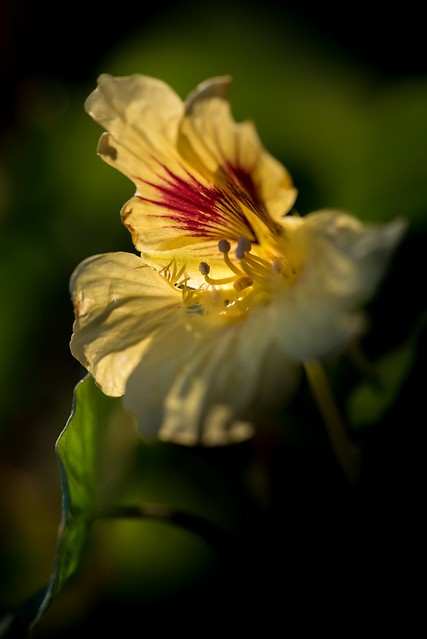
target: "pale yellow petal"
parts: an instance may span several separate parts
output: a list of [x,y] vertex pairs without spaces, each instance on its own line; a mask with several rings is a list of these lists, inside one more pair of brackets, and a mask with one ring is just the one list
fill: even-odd
[[336,212],[321,212],[312,214],[304,218],[284,219],[289,239],[289,254],[302,270],[297,280],[276,297],[270,311],[275,331],[284,349],[293,357],[300,360],[320,358],[342,347],[362,331],[366,327],[365,316],[359,311],[360,305],[371,297],[384,273],[392,252],[401,238],[406,226],[400,219],[384,226],[364,225],[352,216]]
[[137,74],[125,77],[115,77],[103,73],[98,80],[98,87],[87,99],[85,105],[86,111],[113,136],[116,142],[127,151],[140,158],[146,153],[151,154],[160,152],[162,155],[175,146],[178,127],[179,122],[183,114],[183,103],[176,93],[165,83],[157,79]]
[[93,118],[109,131],[101,137],[97,151],[105,161],[126,175],[136,186],[136,194],[122,209],[122,219],[130,231],[136,248],[144,253],[190,247],[187,261],[191,262],[191,244],[214,238],[216,242],[223,237],[234,238],[245,236],[253,240],[242,202],[210,178],[206,178],[206,169],[201,173],[182,156],[178,148],[178,127],[184,113],[184,105],[177,95],[164,83],[156,79],[137,75],[121,78],[115,78],[105,74],[99,78],[98,88],[87,99],[86,108]]
[[155,181],[142,183],[138,186],[137,193],[122,209],[122,220],[130,231],[136,248],[142,252],[177,249],[188,246],[191,255],[191,245],[202,241],[215,241],[224,238],[236,240],[240,237],[246,237],[252,241],[256,239],[248,223],[246,212],[237,198],[233,198],[226,191],[206,182],[203,178],[188,174],[183,178],[176,173],[167,175],[159,171]]
[[202,100],[215,97],[227,100],[229,99],[230,89],[232,78],[228,76],[220,76],[208,79],[200,83],[187,97],[185,101],[185,110],[186,114],[190,114],[193,106]]
[[139,362],[155,332],[163,325],[178,315],[182,304],[182,295],[155,271],[145,265],[138,256],[126,253],[113,253],[92,257],[81,263],[73,273],[70,284],[76,319],[71,344],[72,354],[88,369],[105,394],[113,396],[123,395],[127,379]]
[[363,303],[372,296],[384,274],[393,251],[401,239],[407,225],[404,220],[398,219],[384,225],[364,224],[350,214],[334,211],[322,211],[317,213],[313,213],[303,218],[304,222],[298,229],[294,237],[294,250],[300,251],[301,258],[306,264],[306,272],[319,281],[328,292],[352,303]]
[[239,186],[249,198],[258,204],[258,217],[263,218],[264,206],[268,215],[262,221],[269,226],[268,214],[276,220],[288,212],[294,203],[296,196],[296,192],[289,174],[283,165],[267,152],[261,142],[254,126],[251,122],[236,123],[232,116],[228,99],[229,78],[220,78],[205,82],[187,98],[185,116],[180,127],[180,148],[189,161],[199,167],[200,171],[206,170],[218,180],[225,176]]
[[276,336],[282,350],[287,356],[301,362],[312,359],[320,359],[337,352],[363,331],[366,326],[365,318],[362,313],[348,309],[346,305],[338,302],[335,298],[329,298],[311,282],[306,284],[298,284],[286,294],[277,297],[269,310],[271,317],[271,326]]
[[267,236],[281,232],[277,220],[291,208],[296,195],[287,170],[264,149],[251,122],[234,123],[227,99],[230,81],[228,77],[211,79],[201,84],[184,102],[164,83],[156,79],[138,75],[117,78],[104,74],[99,78],[98,87],[87,99],[86,108],[93,118],[108,130],[101,138],[97,151],[105,161],[126,175],[136,186],[135,196],[122,208],[122,220],[131,233],[136,249],[149,256],[164,251],[179,250],[179,256],[197,278],[197,272],[193,267],[193,245],[207,242],[213,245],[223,237],[232,242],[243,236],[256,244],[264,243]]
[[147,437],[156,435],[165,440],[187,445],[215,446],[228,444],[246,439],[253,434],[254,419],[278,398],[283,400],[294,388],[298,368],[295,363],[278,353],[271,340],[271,335],[265,328],[265,316],[263,312],[254,315],[246,322],[223,325],[212,323],[205,317],[195,317],[190,324],[170,326],[158,334],[143,357],[141,363],[130,378],[126,389],[125,404],[131,412],[138,417],[141,434]]

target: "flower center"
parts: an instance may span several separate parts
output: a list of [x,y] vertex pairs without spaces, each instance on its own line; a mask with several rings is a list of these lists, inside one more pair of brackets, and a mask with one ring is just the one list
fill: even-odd
[[212,277],[210,265],[206,262],[200,262],[199,271],[203,276],[207,286],[203,285],[197,290],[187,290],[184,297],[189,314],[193,314],[196,308],[199,314],[216,314],[224,319],[233,321],[244,319],[247,313],[255,307],[267,304],[276,293],[288,285],[294,280],[296,275],[285,258],[284,253],[277,249],[276,254],[270,260],[255,254],[252,250],[251,242],[247,238],[241,237],[237,242],[234,261],[230,258],[231,246],[229,240],[221,239],[218,243],[218,249],[229,272],[228,276],[218,278]]

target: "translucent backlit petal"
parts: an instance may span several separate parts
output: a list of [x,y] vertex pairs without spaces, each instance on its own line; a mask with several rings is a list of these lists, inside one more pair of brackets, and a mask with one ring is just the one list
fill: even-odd
[[73,273],[70,284],[75,313],[74,331],[71,342],[72,353],[94,377],[101,388],[107,395],[118,396],[123,395],[128,377],[139,362],[152,337],[159,328],[179,312],[182,302],[182,295],[175,289],[158,273],[145,265],[140,258],[135,255],[124,253],[113,253],[90,258],[81,263]]
[[373,293],[384,273],[392,252],[401,238],[406,226],[403,221],[397,220],[385,226],[365,226],[355,218],[347,214],[336,212],[321,212],[311,214],[304,218],[286,218],[285,225],[288,229],[290,255],[296,255],[302,267],[301,275],[293,286],[281,293],[271,307],[271,313],[275,327],[275,332],[286,352],[300,360],[320,358],[341,347],[365,329],[365,318],[358,309]]
[[183,105],[181,100],[167,84],[157,79],[141,75],[134,75],[126,77],[114,77],[104,73],[98,80],[98,86],[86,100],[85,109],[93,118],[108,131],[124,151],[140,159],[147,155],[163,156],[165,151],[169,152],[175,146],[179,121],[183,114]]
[[248,438],[253,434],[254,419],[277,400],[277,383],[280,379],[280,395],[281,401],[293,391],[298,374],[298,364],[281,354],[275,356],[271,351],[271,334],[267,331],[260,331],[260,326],[266,319],[255,315],[244,322],[225,325],[199,317],[193,317],[191,322],[171,325],[159,332],[144,355],[139,366],[130,377],[126,389],[125,404],[130,411],[138,417],[141,434],[146,437],[158,436],[162,439],[188,445],[198,444],[211,446],[228,444]]

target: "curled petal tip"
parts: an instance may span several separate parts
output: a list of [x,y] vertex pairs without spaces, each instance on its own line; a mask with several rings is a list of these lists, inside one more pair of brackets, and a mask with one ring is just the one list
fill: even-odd
[[216,97],[227,100],[229,96],[229,92],[232,80],[231,76],[223,76],[206,80],[198,85],[195,90],[189,94],[185,102],[185,115],[190,115],[195,104],[205,99]]

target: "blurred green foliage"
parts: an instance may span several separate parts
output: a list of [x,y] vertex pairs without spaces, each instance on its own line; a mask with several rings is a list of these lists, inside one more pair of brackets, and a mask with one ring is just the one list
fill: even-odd
[[[392,512],[403,508],[402,482],[409,480],[402,469],[417,447],[420,418],[421,411],[425,331],[419,331],[416,351],[403,364],[399,348],[426,309],[423,262],[427,215],[427,73],[387,75],[349,55],[285,10],[242,8],[236,3],[208,5],[204,10],[189,2],[132,23],[121,38],[94,32],[101,53],[71,81],[40,68],[21,77],[11,119],[3,127],[0,143],[0,278],[2,297],[0,320],[0,437],[2,442],[0,505],[6,525],[0,535],[2,581],[0,593],[6,605],[15,604],[49,579],[60,512],[59,481],[53,451],[54,442],[68,415],[73,385],[84,374],[67,349],[73,320],[67,280],[79,261],[96,253],[133,249],[129,235],[120,222],[119,210],[134,190],[131,183],[95,157],[101,129],[83,112],[83,104],[101,72],[122,75],[138,72],[164,79],[183,97],[203,79],[222,74],[233,75],[232,110],[237,120],[252,118],[267,149],[287,166],[300,193],[295,208],[301,215],[320,208],[345,209],[364,220],[383,222],[399,217],[407,218],[410,227],[376,299],[369,306],[371,329],[361,345],[370,359],[383,363],[390,379],[398,379],[392,411],[387,409],[375,427],[356,435],[367,450],[364,516],[355,523],[353,509],[361,516],[360,503],[351,499],[333,469],[325,469],[322,458],[327,446],[317,432],[317,415],[303,389],[290,410],[268,479],[261,464],[250,466],[251,447],[213,453],[176,451],[174,447],[152,448],[134,484],[138,498],[174,501],[177,492],[198,507],[207,499],[217,518],[248,517],[240,490],[243,475],[262,493],[266,484],[275,483],[273,503],[287,521],[275,527],[277,537],[269,538],[258,522],[241,547],[254,563],[254,578],[270,574],[260,569],[261,556],[253,550],[256,538],[274,566],[280,535],[286,535],[287,556],[278,563],[295,578],[299,567],[315,566],[317,571],[330,569],[319,558],[329,533],[324,520],[341,512],[337,535],[349,536],[353,561],[357,561],[356,536],[367,553],[371,543],[377,549]],[[164,570],[172,593],[178,593],[181,581],[170,586],[190,556],[213,571],[214,560],[199,541],[188,542],[185,531],[165,532],[159,523],[141,533],[140,523],[112,525],[93,549],[89,570],[64,605],[65,611],[78,611],[76,624],[100,606],[106,580],[109,602],[131,615],[141,592],[149,592],[157,578],[159,594]],[[329,365],[334,387],[343,408],[349,388],[365,380],[347,361]],[[60,602],[58,610],[38,636],[67,636]],[[367,541],[365,525],[371,516],[380,531]],[[355,424],[361,419],[355,398],[351,410]],[[379,550],[383,579],[389,569]],[[301,410],[307,422],[305,431],[299,430]],[[307,533],[310,527],[318,532],[315,540]],[[268,531],[278,521],[270,515]],[[183,554],[176,553],[172,534]],[[301,593],[302,583],[292,585]],[[382,507],[372,507],[377,498]]]

